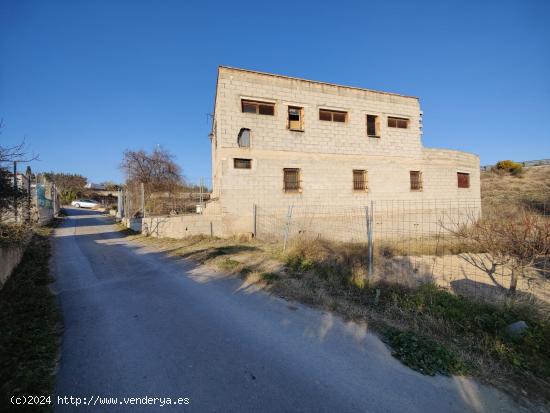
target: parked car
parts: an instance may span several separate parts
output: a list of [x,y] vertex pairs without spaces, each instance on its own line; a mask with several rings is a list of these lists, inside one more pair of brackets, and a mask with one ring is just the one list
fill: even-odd
[[93,200],[86,199],[83,199],[79,200],[75,200],[71,202],[71,205],[76,207],[79,208],[96,208],[100,206],[101,205],[97,202]]

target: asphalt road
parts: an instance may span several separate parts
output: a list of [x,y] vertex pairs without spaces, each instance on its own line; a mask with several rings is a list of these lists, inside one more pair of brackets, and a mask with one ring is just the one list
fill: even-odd
[[[68,209],[69,215],[55,232],[53,265],[64,321],[62,350],[56,388],[57,396],[80,398],[81,405],[58,404],[55,411],[94,412],[340,412],[514,412],[518,410],[503,393],[462,378],[427,377],[410,370],[392,357],[384,344],[363,325],[344,321],[329,313],[319,311],[244,287],[239,279],[194,274],[192,264],[171,258],[128,242],[107,217],[91,211]],[[161,406],[160,399],[153,406],[147,398],[189,398],[189,404]],[[102,405],[99,397],[117,397],[116,405]],[[138,404],[126,405],[123,397],[140,399]]]

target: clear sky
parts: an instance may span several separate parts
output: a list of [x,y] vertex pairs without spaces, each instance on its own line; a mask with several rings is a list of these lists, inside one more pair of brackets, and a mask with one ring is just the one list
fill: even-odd
[[123,179],[118,166],[124,149],[151,149],[158,143],[174,153],[186,176],[194,180],[210,174],[209,122],[206,115],[212,112],[217,68],[220,64],[417,96],[424,112],[424,145],[476,152],[484,165],[503,159],[526,160],[550,157],[550,2],[545,0],[487,1],[296,1],[254,2],[236,1],[50,1],[0,0],[0,116],[5,124],[0,139],[1,145],[19,142],[25,136],[30,149],[40,155],[41,162],[35,162],[32,169],[81,173],[94,182]]

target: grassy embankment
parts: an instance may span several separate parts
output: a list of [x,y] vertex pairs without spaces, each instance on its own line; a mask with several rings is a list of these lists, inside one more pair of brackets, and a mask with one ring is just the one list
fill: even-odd
[[27,247],[22,260],[0,292],[0,376],[3,380],[0,384],[0,411],[51,411],[50,405],[34,406],[15,406],[8,403],[12,395],[39,395],[48,396],[52,394],[54,386],[54,372],[59,339],[59,327],[60,317],[56,300],[47,285],[53,281],[49,274],[48,262],[50,254],[49,234],[53,231],[51,227],[35,229],[31,240]]

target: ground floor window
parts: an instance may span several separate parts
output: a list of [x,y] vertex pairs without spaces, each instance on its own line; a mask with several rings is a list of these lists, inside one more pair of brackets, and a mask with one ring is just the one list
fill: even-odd
[[363,191],[367,190],[367,171],[365,170],[353,170],[353,189],[356,191]]
[[420,171],[410,171],[410,189],[413,190],[418,191],[422,190],[422,172]]
[[251,169],[251,159],[235,158],[234,159],[234,168],[237,169]]
[[300,168],[286,168],[282,171],[284,171],[284,192],[296,192],[300,190]]

